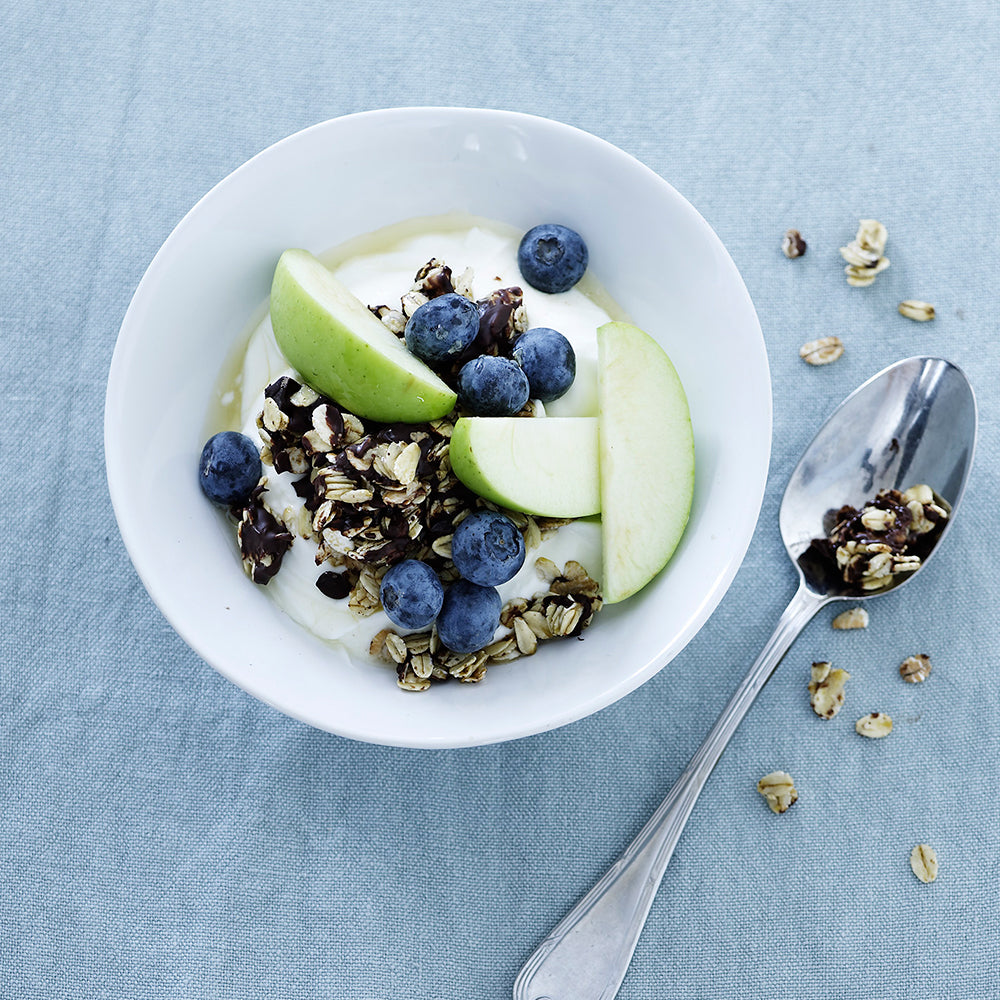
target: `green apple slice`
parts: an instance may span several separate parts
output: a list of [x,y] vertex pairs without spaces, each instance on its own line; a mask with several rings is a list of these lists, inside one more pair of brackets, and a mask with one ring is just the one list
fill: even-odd
[[599,465],[600,469],[604,574],[603,591],[606,603],[618,603],[640,590],[665,566],[673,554],[687,524],[693,495],[695,465],[694,444],[687,398],[679,378],[667,354],[651,336],[629,324],[613,322],[598,328]]
[[384,422],[422,422],[445,416],[456,404],[456,394],[388,329],[308,251],[290,248],[281,255],[274,274],[269,310],[275,338],[287,360],[313,389],[331,397],[341,406],[358,416]]
[[450,462],[455,475],[468,487],[481,496],[509,509],[541,516],[572,518],[596,514],[600,509],[598,458],[598,420],[594,418],[463,417],[457,421],[450,443]]

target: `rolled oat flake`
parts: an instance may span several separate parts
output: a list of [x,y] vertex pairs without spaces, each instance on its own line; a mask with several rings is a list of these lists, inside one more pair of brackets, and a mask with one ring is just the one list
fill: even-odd
[[934,319],[936,314],[933,304],[918,300],[904,300],[898,304],[898,312],[905,317],[918,322],[926,322]]
[[935,849],[927,844],[918,844],[912,849],[910,857],[910,865],[914,874],[921,882],[928,883],[932,882],[937,878],[938,861]]
[[839,359],[844,352],[844,346],[842,340],[836,336],[830,336],[807,342],[802,345],[799,350],[800,357],[810,365],[817,366],[829,364]]

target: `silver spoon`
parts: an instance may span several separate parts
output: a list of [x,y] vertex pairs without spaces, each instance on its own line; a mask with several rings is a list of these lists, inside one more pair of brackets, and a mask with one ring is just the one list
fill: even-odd
[[658,886],[701,789],[743,717],[796,637],[820,608],[837,599],[865,600],[903,586],[915,573],[896,575],[892,584],[872,593],[856,589],[814,556],[810,541],[825,534],[824,515],[846,504],[859,508],[879,490],[926,483],[951,506],[951,514],[933,543],[935,549],[949,529],[963,493],[975,446],[978,418],[972,388],[962,371],[946,360],[916,356],[896,363],[873,376],[843,401],[812,440],[792,474],[780,508],[780,528],[784,544],[799,574],[799,587],[762,652],[670,793],[623,855],[547,936],[522,968],[514,987],[514,1000],[612,1000],[621,985]]

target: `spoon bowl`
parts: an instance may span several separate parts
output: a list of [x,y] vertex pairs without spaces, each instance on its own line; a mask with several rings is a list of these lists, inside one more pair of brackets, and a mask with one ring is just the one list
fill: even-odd
[[[872,377],[843,401],[817,433],[791,475],[779,513],[781,536],[799,575],[799,586],[768,642],[674,787],[623,855],[545,938],[523,967],[514,986],[514,1000],[612,1000],[622,982],[654,896],[698,795],[736,728],[798,634],[821,607],[837,599],[863,600],[896,589],[920,571],[949,529],[963,494],[975,449],[977,414],[973,390],[961,370],[946,360],[916,356],[896,363]],[[904,489],[916,484],[928,485],[951,511],[941,530],[927,534],[919,568],[872,592],[842,581],[832,560],[821,557],[811,542],[827,536],[831,514],[847,504],[859,509],[881,489]]]
[[868,379],[836,408],[811,441],[790,477],[780,509],[779,524],[783,541],[805,587],[819,598],[860,600],[884,594],[907,583],[917,572],[896,575],[890,584],[874,592],[846,583],[828,561],[818,557],[810,542],[827,534],[829,515],[846,504],[859,508],[882,489],[904,490],[914,484],[928,484],[946,504],[952,515],[932,537],[930,550],[922,554],[921,569],[949,529],[963,493],[973,457],[977,430],[977,407],[971,386],[961,369],[945,359],[914,356],[895,363]]

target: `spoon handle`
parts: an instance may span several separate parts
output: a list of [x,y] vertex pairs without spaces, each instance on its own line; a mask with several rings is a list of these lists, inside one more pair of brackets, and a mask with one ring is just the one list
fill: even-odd
[[675,785],[624,854],[546,937],[523,967],[514,985],[513,1000],[612,1000],[621,985],[662,876],[703,786],[746,712],[798,634],[828,599],[814,595],[802,584],[783,614],[771,638]]

